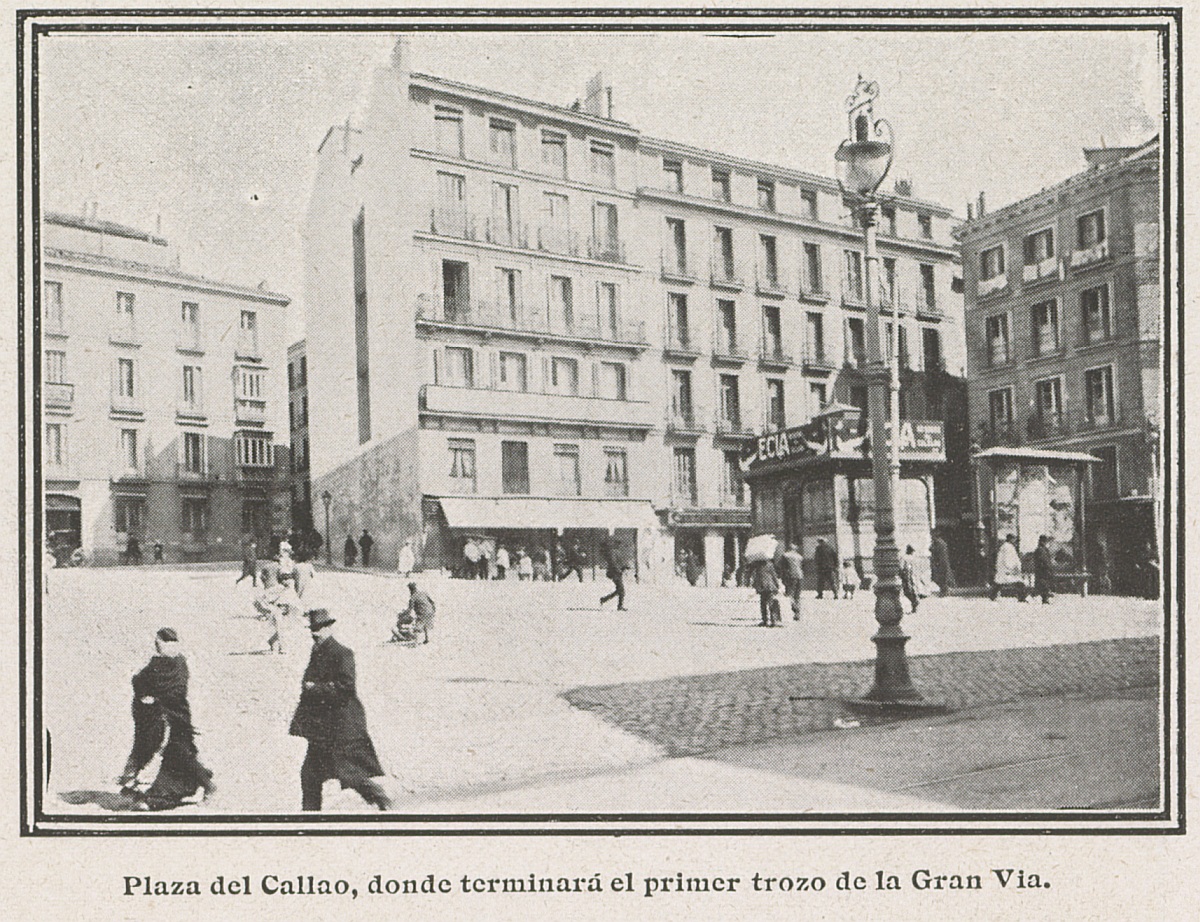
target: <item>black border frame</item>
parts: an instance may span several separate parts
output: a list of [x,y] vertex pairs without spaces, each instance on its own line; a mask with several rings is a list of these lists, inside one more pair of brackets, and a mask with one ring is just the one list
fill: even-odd
[[[1171,222],[1172,209],[1183,197],[1183,60],[1181,7],[981,9],[410,9],[20,9],[16,11],[17,294],[19,690],[21,837],[88,837],[344,835],[362,836],[749,835],[1172,835],[1186,832],[1185,683],[1184,610],[1184,403],[1182,386],[1184,363],[1182,308],[1184,303],[1182,206]],[[1162,214],[1163,383],[1162,470],[1164,520],[1161,547],[1164,616],[1162,646],[1163,809],[1156,811],[797,814],[397,814],[162,816],[45,814],[40,783],[45,759],[41,718],[42,510],[41,443],[41,294],[38,138],[38,37],[54,32],[135,32],[656,31],[924,31],[1152,31],[1158,34],[1163,63]],[[686,823],[766,823],[771,825],[685,828]],[[31,303],[29,357],[26,362],[26,297]],[[477,829],[413,827],[434,824],[490,825]],[[542,828],[495,828],[492,824],[541,824]],[[31,760],[37,782],[30,802]],[[1174,393],[1176,417],[1171,425],[1171,398]],[[367,822],[369,828],[333,828]],[[931,825],[879,826],[881,822]],[[1134,825],[1087,828],[1099,823]],[[570,824],[608,824],[606,829]],[[1177,341],[1176,367],[1169,361]],[[32,506],[31,534],[26,498]],[[26,459],[31,448],[32,479]]]

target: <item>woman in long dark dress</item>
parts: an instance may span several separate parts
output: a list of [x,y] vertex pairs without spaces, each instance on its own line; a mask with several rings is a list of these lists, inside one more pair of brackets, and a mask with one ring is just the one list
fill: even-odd
[[120,780],[124,789],[134,791],[139,775],[161,750],[160,768],[150,787],[137,795],[136,809],[164,810],[178,806],[202,789],[206,798],[215,791],[212,772],[199,761],[188,698],[189,671],[186,660],[179,648],[178,635],[172,628],[161,628],[156,635],[156,655],[132,678],[133,696],[132,712],[135,726],[133,746]]

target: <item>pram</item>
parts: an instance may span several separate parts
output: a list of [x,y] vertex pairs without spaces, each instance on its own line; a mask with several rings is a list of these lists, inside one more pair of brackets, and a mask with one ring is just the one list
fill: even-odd
[[420,618],[404,610],[398,617],[397,623],[389,642],[409,646],[415,646],[429,643],[429,629],[432,624],[432,616]]

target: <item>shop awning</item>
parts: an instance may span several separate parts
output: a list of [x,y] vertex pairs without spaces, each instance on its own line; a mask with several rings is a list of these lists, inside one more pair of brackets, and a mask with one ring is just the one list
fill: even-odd
[[649,502],[640,500],[570,499],[515,497],[492,498],[480,497],[437,497],[450,527],[473,529],[582,529],[649,528],[658,526],[659,522]]
[[45,511],[68,511],[77,512],[81,510],[81,502],[79,498],[73,496],[58,494],[45,494]]
[[1007,460],[1049,463],[1062,462],[1099,463],[1101,459],[1087,453],[1033,448],[1011,447],[994,447],[972,454],[972,460]]

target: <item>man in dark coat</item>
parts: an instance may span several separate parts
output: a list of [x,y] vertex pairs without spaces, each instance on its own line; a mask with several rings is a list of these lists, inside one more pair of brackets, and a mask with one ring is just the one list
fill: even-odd
[[369,567],[370,557],[374,542],[365,527],[358,542],[361,550],[361,558],[363,567]]
[[759,596],[760,606],[760,626],[766,627],[781,626],[781,619],[777,597],[779,582],[777,573],[773,563],[769,558],[756,564],[752,580],[752,586]]
[[951,565],[947,543],[940,532],[935,532],[931,545],[930,557],[931,579],[939,588],[939,594],[944,597],[948,594],[949,589],[955,586],[955,578]]
[[243,540],[243,569],[240,577],[235,581],[235,585],[240,583],[245,578],[249,576],[252,580],[252,585],[257,586],[257,572],[256,542],[252,536],[246,535]]
[[351,535],[347,535],[343,548],[344,554],[344,565],[347,567],[353,567],[357,558],[357,545]]
[[823,538],[818,541],[814,556],[817,573],[817,599],[823,598],[823,592],[827,586],[831,592],[834,599],[838,598],[837,580],[838,562],[837,554],[831,546]]
[[384,775],[367,729],[364,708],[357,697],[354,653],[331,636],[330,626],[336,621],[325,608],[307,611],[313,644],[309,662],[303,677],[301,696],[289,730],[290,734],[308,739],[308,749],[301,770],[302,805],[303,811],[320,811],[322,804],[322,786],[327,779],[336,778],[344,788],[353,788],[367,801],[382,811],[390,808],[393,802],[376,779]]
[[1049,546],[1050,538],[1046,535],[1041,535],[1036,549],[1033,556],[1034,593],[1041,596],[1043,604],[1048,604],[1052,593],[1053,569],[1053,561]]
[[615,597],[617,601],[617,610],[625,611],[625,598],[624,571],[630,567],[624,560],[623,555],[617,550],[610,547],[607,554],[606,577],[613,582],[613,591],[601,597],[599,604],[603,605]]
[[779,575],[782,580],[786,594],[791,600],[791,604],[794,620],[800,620],[801,608],[801,589],[803,577],[803,558],[795,542],[787,544],[787,548],[780,557],[779,566]]
[[215,791],[212,772],[199,761],[188,698],[189,671],[186,660],[178,646],[178,634],[173,628],[161,628],[155,636],[156,655],[132,678],[133,696],[132,711],[135,727],[134,744],[119,782],[126,791],[135,788],[139,774],[161,750],[160,768],[154,781],[135,804],[135,809],[164,810],[178,806],[202,789],[206,798]]

